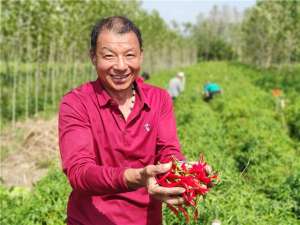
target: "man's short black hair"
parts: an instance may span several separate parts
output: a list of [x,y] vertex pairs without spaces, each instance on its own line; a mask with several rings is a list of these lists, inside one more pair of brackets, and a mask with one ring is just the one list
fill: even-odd
[[116,33],[121,34],[132,32],[134,32],[135,33],[137,37],[139,42],[140,48],[142,51],[142,45],[143,43],[140,30],[139,29],[132,21],[127,18],[123,16],[114,16],[110,17],[104,18],[98,21],[94,26],[91,33],[91,48],[90,50],[94,53],[95,53],[97,45],[97,39],[100,33],[104,30],[112,31]]

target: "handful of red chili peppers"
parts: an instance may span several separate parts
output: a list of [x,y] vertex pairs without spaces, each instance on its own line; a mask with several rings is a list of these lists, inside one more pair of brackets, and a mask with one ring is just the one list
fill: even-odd
[[213,187],[219,179],[217,173],[210,171],[211,169],[204,160],[203,154],[201,155],[199,161],[195,163],[191,164],[183,162],[178,161],[175,157],[171,157],[169,161],[173,162],[172,163],[171,169],[166,173],[157,177],[156,178],[158,184],[164,187],[181,187],[185,188],[185,192],[182,195],[185,200],[185,206],[180,206],[182,205],[176,207],[169,204],[168,203],[168,207],[178,216],[180,211],[182,212],[185,218],[187,223],[189,223],[190,219],[188,212],[186,207],[193,207],[193,216],[195,220],[198,218],[198,211],[197,207],[200,200],[207,194],[211,187]]

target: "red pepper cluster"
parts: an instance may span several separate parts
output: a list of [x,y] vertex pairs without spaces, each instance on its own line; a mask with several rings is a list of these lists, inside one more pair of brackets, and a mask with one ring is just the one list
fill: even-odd
[[[204,196],[215,183],[218,179],[218,175],[210,171],[211,169],[204,160],[203,154],[198,162],[191,164],[183,162],[178,161],[175,157],[171,157],[168,161],[172,161],[172,167],[168,172],[163,175],[156,178],[158,184],[164,187],[181,187],[185,188],[185,192],[182,195],[185,200],[185,206],[189,207],[193,207],[194,212],[193,212],[195,221],[198,217],[198,213],[197,206],[202,196]],[[169,204],[168,203],[168,207],[178,216],[180,210],[182,212],[185,218],[188,224],[190,220],[187,210],[184,206],[177,206],[177,208]]]

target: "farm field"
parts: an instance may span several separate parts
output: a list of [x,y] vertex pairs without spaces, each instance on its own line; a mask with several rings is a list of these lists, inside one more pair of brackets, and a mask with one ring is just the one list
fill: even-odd
[[[215,170],[219,171],[221,183],[210,192],[205,200],[199,207],[200,215],[198,220],[190,224],[211,224],[214,219],[219,219],[223,225],[229,224],[262,225],[300,224],[300,119],[300,66],[296,65],[289,69],[284,69],[279,72],[268,70],[259,70],[236,63],[222,62],[204,62],[189,67],[179,68],[186,73],[186,91],[174,102],[174,109],[176,114],[178,133],[183,151],[189,160],[193,161],[198,159],[200,153],[204,153],[207,162],[212,165]],[[48,175],[44,177],[30,189],[21,187],[7,187],[4,180],[0,187],[0,197],[2,209],[0,224],[24,224],[28,225],[39,224],[63,224],[66,216],[66,203],[70,189],[65,178],[56,163],[50,163]],[[208,103],[204,102],[201,97],[203,84],[208,80],[219,83],[225,92]],[[177,70],[167,70],[153,75],[149,82],[166,89],[169,79],[175,74]],[[177,218],[165,207],[164,212],[164,225],[185,224],[183,217]],[[278,109],[276,97],[272,96],[272,91],[275,87],[283,90],[286,107]],[[8,151],[7,156],[21,153]],[[57,163],[57,154],[52,160]],[[51,99],[58,99],[57,94]],[[52,101],[48,104],[58,104]],[[53,109],[50,117],[54,116]],[[87,79],[91,75],[86,73]],[[55,125],[50,127],[55,130]],[[52,96],[46,93],[44,96]]]

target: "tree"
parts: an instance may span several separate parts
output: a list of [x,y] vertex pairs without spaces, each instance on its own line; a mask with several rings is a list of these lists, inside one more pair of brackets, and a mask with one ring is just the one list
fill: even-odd
[[299,61],[299,50],[300,40],[299,36],[300,10],[300,1],[268,1],[263,0],[258,1],[257,5],[248,11],[242,25],[242,38],[243,46],[242,48],[243,58],[245,62],[253,64],[260,67],[268,68],[277,64],[288,64],[294,61]]
[[215,5],[211,10],[208,17],[206,17],[200,14],[197,19],[197,24],[192,28],[192,33],[196,41],[197,48],[198,54],[198,59],[211,60],[233,59],[235,56],[234,47],[236,44],[233,30],[234,31],[239,25],[237,18],[235,9],[230,9],[224,5],[221,10]]

